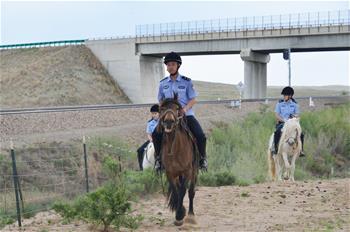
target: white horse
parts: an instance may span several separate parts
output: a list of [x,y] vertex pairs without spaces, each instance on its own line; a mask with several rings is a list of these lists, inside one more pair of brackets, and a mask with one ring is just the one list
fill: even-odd
[[[301,150],[301,141],[300,137],[302,130],[299,123],[299,118],[293,118],[286,121],[282,129],[282,134],[279,142],[278,151],[277,155],[272,155],[271,151],[272,145],[273,147],[274,134],[271,135],[269,143],[268,156],[269,170],[272,180],[276,181],[276,173],[277,175],[277,180],[282,181],[282,175],[284,179],[294,181],[295,161],[299,157]],[[289,164],[289,158],[291,158],[291,162]]]
[[143,169],[152,168],[153,168],[155,163],[154,152],[155,154],[154,146],[152,142],[150,142],[145,149],[144,154],[143,162],[142,165]]

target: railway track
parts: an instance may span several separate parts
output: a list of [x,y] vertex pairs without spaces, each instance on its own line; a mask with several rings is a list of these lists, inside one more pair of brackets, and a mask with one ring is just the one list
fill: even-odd
[[[12,108],[0,109],[0,115],[24,114],[39,113],[61,112],[74,111],[102,110],[114,109],[137,108],[148,107],[152,105],[152,103],[146,103],[144,104],[122,104],[88,105],[69,106],[51,107],[26,108]],[[233,101],[236,101],[240,99],[231,99],[229,100],[216,100],[198,101],[197,105],[198,104],[229,104]],[[310,96],[314,99],[345,99],[350,100],[350,96]],[[271,101],[275,101],[281,98],[266,98],[264,99],[242,99],[242,103],[247,102],[265,102],[266,100]],[[302,99],[308,99],[311,97],[299,97],[295,100]]]

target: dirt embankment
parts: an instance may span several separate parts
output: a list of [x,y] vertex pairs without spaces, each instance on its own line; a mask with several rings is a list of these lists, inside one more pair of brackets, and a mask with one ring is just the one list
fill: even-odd
[[12,108],[75,105],[102,104],[125,103],[131,102],[122,91],[105,70],[99,61],[87,47],[82,46],[71,46],[19,49],[7,50],[0,51],[0,71],[1,75],[0,82],[0,108]]

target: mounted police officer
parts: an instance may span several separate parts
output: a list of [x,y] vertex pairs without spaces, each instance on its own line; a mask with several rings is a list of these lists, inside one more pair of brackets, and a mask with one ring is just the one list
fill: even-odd
[[[206,137],[199,123],[196,119],[194,115],[193,106],[196,102],[197,94],[193,87],[193,84],[190,78],[181,75],[178,71],[182,63],[182,59],[176,52],[171,52],[164,57],[164,62],[170,75],[166,77],[160,81],[158,95],[158,99],[161,105],[163,99],[174,97],[174,93],[178,94],[178,100],[182,107],[183,111],[182,113],[186,116],[186,120],[188,127],[196,139],[197,144],[199,152],[201,157],[200,162],[200,168],[205,170],[207,169],[206,150]],[[152,135],[155,149],[155,156],[156,162],[155,167],[158,172],[161,168],[161,161],[160,154],[162,135],[155,130]]]
[[147,141],[137,149],[137,154],[139,165],[139,167],[142,172],[143,169],[143,165],[142,167],[144,155],[145,150],[150,142],[152,142],[152,134],[158,124],[159,118],[159,106],[157,103],[150,108],[151,117],[152,117],[147,123],[146,131],[147,135]]
[[[298,117],[300,113],[299,106],[298,104],[293,97],[294,93],[294,89],[290,86],[286,87],[282,90],[281,95],[283,95],[283,99],[282,99],[276,104],[275,109],[275,115],[277,122],[276,126],[276,130],[274,133],[274,145],[272,148],[272,154],[277,154],[278,152],[278,144],[282,133],[281,131],[283,127],[285,122],[290,118],[294,117]],[[304,149],[303,150],[304,139],[304,135],[302,132],[300,137],[302,144],[302,150],[300,154],[300,156],[305,156]]]

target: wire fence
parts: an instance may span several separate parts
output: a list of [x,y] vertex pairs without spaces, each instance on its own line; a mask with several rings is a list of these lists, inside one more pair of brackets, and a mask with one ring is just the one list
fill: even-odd
[[136,37],[145,37],[184,34],[195,34],[206,33],[225,32],[238,31],[261,30],[296,28],[305,28],[329,26],[350,25],[350,10],[337,10],[339,11],[318,12],[298,13],[294,14],[262,16],[242,17],[218,19],[204,20],[188,21],[151,24],[137,25],[135,28],[135,33]]
[[100,141],[85,142],[85,137],[80,145],[72,144],[68,146],[59,143],[55,144],[41,144],[36,147],[27,146],[15,149],[13,146],[6,152],[10,155],[0,154],[0,217],[17,218],[18,225],[21,226],[23,219],[34,216],[36,213],[49,210],[55,202],[62,200],[70,200],[89,191],[97,188],[107,181],[107,176],[103,172],[102,164],[103,158],[107,155],[115,156],[119,161],[120,169],[125,168],[131,168],[133,156],[129,155],[134,152],[125,147]]

